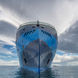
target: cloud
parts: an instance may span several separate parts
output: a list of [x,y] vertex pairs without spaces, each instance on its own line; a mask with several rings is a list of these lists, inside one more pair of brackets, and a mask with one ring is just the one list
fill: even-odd
[[0,21],[0,65],[18,65],[18,58],[17,60],[18,56],[17,58],[16,47],[15,42],[17,27],[16,26],[6,21]]
[[[67,53],[62,54],[64,55],[56,54],[54,60],[53,61],[53,65],[60,66],[78,66],[78,61],[77,63],[78,59],[78,54],[68,53],[70,54]],[[57,50],[57,52],[58,52],[58,51]],[[61,52],[60,51],[60,53],[61,53]]]
[[9,37],[15,39],[16,35],[17,28],[13,25],[9,23],[4,21],[0,21],[0,35],[5,35],[3,36]]
[[76,0],[72,1],[68,0],[42,0],[44,1],[40,0],[39,1],[37,0],[32,0],[34,1],[30,0],[19,0],[15,1],[17,0],[13,0],[7,1],[9,0],[4,1],[0,0],[0,6],[2,7],[2,11],[4,14],[4,15],[8,14],[7,15],[8,20],[12,23],[18,23],[20,24],[28,21],[39,20],[45,22],[47,22],[55,26],[56,30],[57,28],[58,35],[66,30],[72,23],[78,19],[78,3],[77,5],[78,1]]
[[[17,57],[17,53],[16,53],[16,46],[15,46],[15,34],[13,35],[13,33],[15,33],[14,31],[16,31],[16,28],[8,23],[5,22],[0,22],[1,24],[0,24],[0,31],[1,33],[0,33],[0,65],[12,65],[14,63],[13,61],[16,61],[18,57]],[[3,29],[3,31],[1,31],[1,29]],[[9,30],[13,29],[12,31]],[[3,26],[1,27],[1,25]],[[15,30],[13,31],[13,30]],[[11,27],[12,26],[12,27]],[[12,64],[11,64],[12,63]]]
[[11,43],[13,42],[10,43],[0,40],[0,65],[18,65],[18,59],[16,51],[16,46],[12,44],[15,42]]
[[0,40],[0,59],[2,55],[3,56],[6,56],[7,59],[7,56],[14,58],[17,58],[16,47],[15,45],[9,43],[9,45],[7,42]]
[[62,51],[74,53],[78,53],[78,21],[76,21],[71,27],[59,36],[58,47],[58,49],[62,50]]
[[19,64],[18,60],[13,60],[9,61],[1,60],[0,58],[0,65],[4,66],[2,65],[14,66],[19,66]]
[[0,35],[0,45],[3,45],[7,43],[8,44],[16,46],[15,45],[15,39],[11,38],[6,36]]

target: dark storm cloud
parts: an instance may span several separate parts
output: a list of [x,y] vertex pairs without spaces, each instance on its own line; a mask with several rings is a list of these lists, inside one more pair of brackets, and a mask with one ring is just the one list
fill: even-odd
[[[2,9],[3,13],[7,13],[7,16],[11,17],[9,15],[10,13],[12,17],[13,15],[15,19],[14,19],[11,21],[17,20],[17,16],[19,21],[20,20],[19,22],[23,23],[29,21],[34,21],[38,20],[52,24],[54,27],[55,25],[56,31],[57,29],[58,34],[62,33],[69,25],[72,19],[75,20],[75,16],[78,15],[77,11],[78,11],[78,4],[77,4],[78,2],[74,1],[66,0],[0,0],[0,5]],[[75,14],[76,12],[77,14]],[[4,19],[5,21],[5,18]]]
[[9,23],[4,21],[0,21],[0,35],[5,35],[3,36],[14,38],[15,40],[16,32],[17,28],[13,25]]
[[[50,0],[34,0],[32,1],[32,0],[10,0],[8,1],[8,0],[0,0],[0,5],[3,6],[4,8],[7,8],[10,9],[11,11],[15,11],[15,13],[19,14],[21,16],[22,15],[23,18],[27,18],[28,17],[28,18],[33,18],[33,19],[36,18],[37,14],[43,13],[44,11],[45,13],[49,11],[50,12],[51,9],[53,8],[50,7],[53,5],[52,3],[55,2]],[[49,3],[49,6],[48,6],[48,3]],[[47,7],[49,8],[47,9]],[[34,17],[35,14],[35,17]],[[50,3],[51,2],[51,3]],[[46,9],[46,10],[45,10]],[[47,11],[46,11],[47,10]]]
[[78,53],[78,21],[76,21],[69,29],[59,36],[59,38],[58,49],[62,50],[66,52]]

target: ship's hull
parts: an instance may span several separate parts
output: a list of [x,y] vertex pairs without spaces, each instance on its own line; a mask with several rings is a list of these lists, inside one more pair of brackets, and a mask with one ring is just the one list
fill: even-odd
[[51,31],[52,32],[48,31],[51,29],[47,29],[45,26],[45,28],[41,28],[42,25],[41,25],[37,27],[36,28],[36,24],[33,25],[35,26],[34,28],[32,24],[28,24],[30,25],[26,25],[22,27],[19,29],[18,29],[16,37],[16,44],[18,55],[21,68],[23,68],[23,69],[37,72],[39,71],[43,71],[50,67],[53,59],[54,58],[57,46],[57,38],[56,34],[57,35],[55,30]]

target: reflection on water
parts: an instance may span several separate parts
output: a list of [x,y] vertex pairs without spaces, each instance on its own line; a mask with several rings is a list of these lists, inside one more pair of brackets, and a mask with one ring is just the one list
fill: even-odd
[[38,78],[38,73],[31,72],[22,70],[18,70],[20,71],[16,72],[17,75],[16,78]]
[[[24,71],[24,70],[21,70],[17,72],[17,74],[18,76],[16,78],[39,78],[39,74],[34,72],[30,72],[30,71]],[[40,72],[40,78],[55,78],[54,72],[51,69],[46,70],[45,72]],[[19,75],[18,74],[19,74]]]
[[[41,72],[40,74],[40,78],[78,78],[78,66],[55,66],[51,69],[49,69],[44,72]],[[26,71],[20,70],[20,68],[16,66],[0,66],[0,78],[39,78],[39,74],[37,73]]]

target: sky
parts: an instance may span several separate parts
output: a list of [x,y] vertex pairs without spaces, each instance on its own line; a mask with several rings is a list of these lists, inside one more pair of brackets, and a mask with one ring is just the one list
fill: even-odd
[[77,61],[78,57],[78,25],[78,0],[32,0],[34,1],[30,0],[0,0],[0,65],[19,65],[18,59],[16,51],[16,47],[15,43],[16,37],[16,32],[19,27],[19,25],[30,21],[35,21],[39,20],[43,22],[46,22],[54,26],[57,31],[58,37],[58,46],[57,50],[56,55],[53,62],[54,65],[78,65]]

